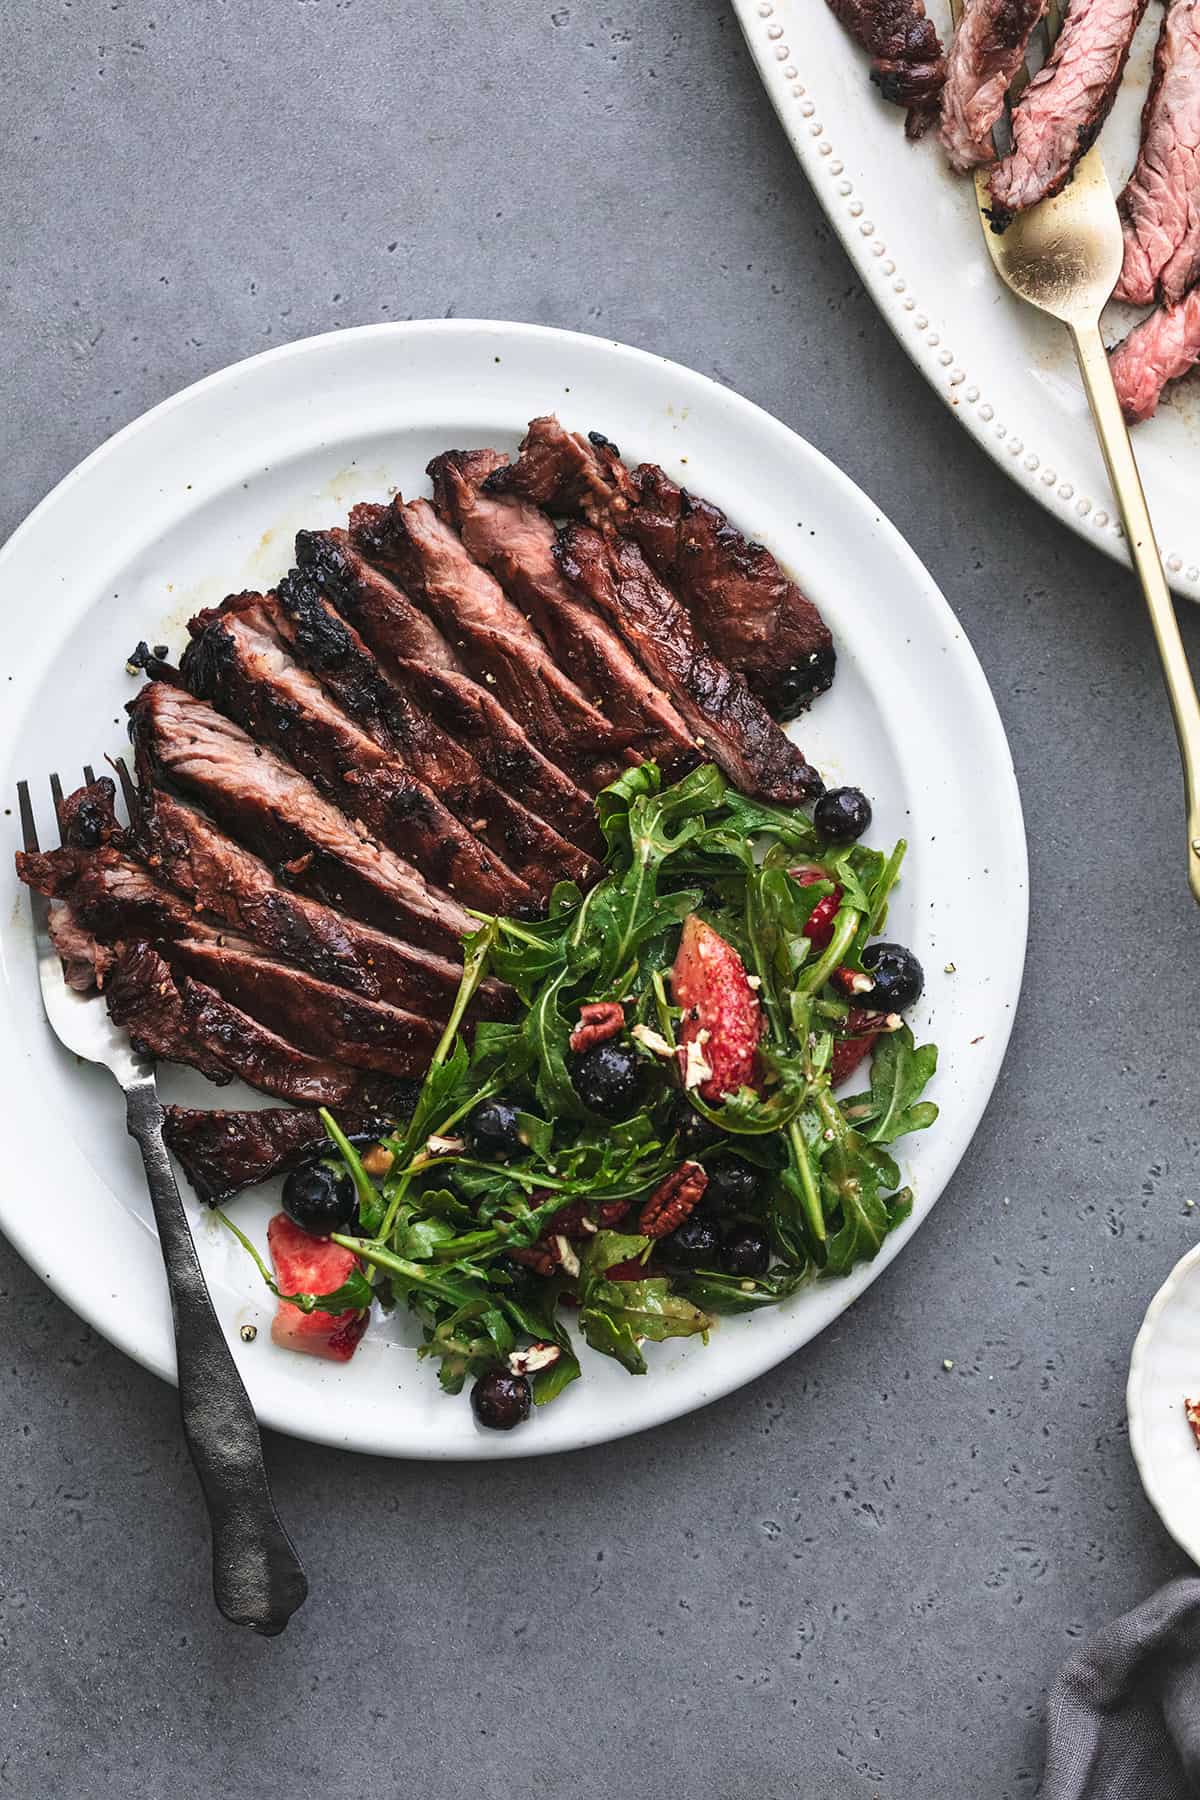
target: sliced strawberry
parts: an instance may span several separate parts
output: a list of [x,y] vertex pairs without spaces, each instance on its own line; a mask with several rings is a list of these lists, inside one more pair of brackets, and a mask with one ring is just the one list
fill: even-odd
[[[840,885],[835,884],[832,892],[818,900],[803,927],[803,933],[818,951],[824,949],[828,944],[832,935],[834,920],[843,900],[843,891]],[[801,886],[808,886],[831,879],[825,872],[815,866],[805,866],[789,870],[793,879]]]
[[[331,1293],[345,1283],[358,1261],[351,1252],[325,1238],[312,1237],[281,1212],[269,1222],[268,1242],[279,1286],[285,1293]],[[364,1312],[333,1314],[318,1310],[307,1314],[296,1305],[280,1301],[272,1327],[272,1340],[282,1347],[340,1362],[349,1361],[366,1329],[369,1315]]]
[[[698,1086],[701,1097],[711,1105],[744,1084],[753,1085],[762,1030],[762,1008],[737,951],[695,914],[687,917],[671,975],[673,999],[683,1012],[679,1033],[685,1087]],[[693,1071],[705,1065],[709,1071],[697,1085]],[[689,1056],[688,1045],[696,1046]]]

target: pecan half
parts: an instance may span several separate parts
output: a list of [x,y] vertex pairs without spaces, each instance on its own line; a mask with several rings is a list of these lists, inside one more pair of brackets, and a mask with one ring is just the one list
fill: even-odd
[[548,1277],[555,1273],[559,1265],[559,1260],[555,1247],[543,1240],[539,1240],[535,1245],[524,1248],[513,1248],[508,1253],[512,1260],[530,1269],[539,1276]]
[[639,1234],[653,1238],[660,1238],[675,1230],[691,1213],[703,1195],[708,1183],[708,1175],[702,1165],[693,1161],[685,1161],[665,1180],[643,1205],[638,1223]]
[[572,1051],[578,1053],[589,1049],[618,1035],[624,1028],[624,1012],[621,1003],[615,1002],[586,1003],[581,1006],[579,1021],[570,1034],[569,1045]]

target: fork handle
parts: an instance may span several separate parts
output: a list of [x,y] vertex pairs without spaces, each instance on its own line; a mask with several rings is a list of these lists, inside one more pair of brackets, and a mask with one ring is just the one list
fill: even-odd
[[226,1619],[272,1637],[280,1632],[307,1595],[307,1580],[295,1550],[277,1514],[271,1494],[256,1417],[209,1296],[163,1136],[163,1112],[151,1077],[126,1089],[127,1127],[141,1151],[170,1293],[176,1345],[181,1416],[185,1438],[204,1496],[211,1524],[214,1598]]
[[1175,725],[1185,783],[1187,814],[1189,884],[1194,898],[1200,903],[1200,705],[1180,633],[1172,597],[1165,577],[1137,464],[1116,392],[1098,322],[1070,324],[1075,351],[1110,480],[1123,521],[1133,563],[1147,603]]

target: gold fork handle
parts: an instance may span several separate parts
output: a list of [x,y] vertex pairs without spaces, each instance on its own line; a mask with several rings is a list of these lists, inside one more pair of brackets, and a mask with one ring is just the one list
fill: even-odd
[[1134,566],[1146,599],[1174,720],[1185,781],[1188,822],[1188,876],[1193,897],[1200,903],[1200,706],[1179,629],[1171,595],[1164,573],[1137,464],[1120,407],[1098,323],[1070,324],[1079,366],[1113,490],[1119,506]]

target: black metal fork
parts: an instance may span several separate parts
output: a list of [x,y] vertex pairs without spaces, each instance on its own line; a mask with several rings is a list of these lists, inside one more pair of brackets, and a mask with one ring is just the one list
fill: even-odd
[[[44,897],[31,889],[40,987],[47,1020],[65,1046],[81,1058],[108,1067],[126,1096],[127,1128],[141,1152],[171,1299],[177,1359],[180,1408],[185,1438],[203,1493],[211,1524],[214,1596],[219,1610],[229,1620],[269,1636],[279,1634],[307,1595],[307,1580],[291,1540],[278,1517],[271,1494],[256,1417],[212,1304],[163,1138],[163,1110],[158,1100],[153,1062],[136,1054],[125,1035],[114,1027],[100,997],[80,995],[68,986],[49,933],[49,907]],[[39,844],[28,783],[18,783],[18,795],[25,850],[37,853]],[[49,776],[56,817],[62,822],[62,790],[57,774]],[[84,766],[86,783],[95,780],[91,766]]]

